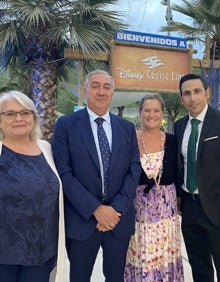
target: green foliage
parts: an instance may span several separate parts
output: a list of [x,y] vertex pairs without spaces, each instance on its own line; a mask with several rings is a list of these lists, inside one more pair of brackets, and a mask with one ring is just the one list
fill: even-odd
[[220,0],[182,0],[181,5],[175,4],[171,5],[172,10],[173,10],[187,16],[187,20],[184,23],[176,21],[171,22],[169,26],[165,26],[161,28],[161,31],[174,32],[180,32],[184,34],[188,40],[193,41],[198,40],[203,42],[206,36],[210,37],[213,41],[220,39]]
[[73,112],[75,104],[76,106],[77,104],[77,100],[75,96],[69,91],[64,88],[65,87],[60,86],[58,87],[57,104],[57,112],[61,114],[65,114]]
[[24,92],[24,87],[26,80],[26,73],[23,69],[17,68],[10,68],[6,71],[1,71],[0,74],[0,92],[2,92],[10,90],[17,90],[23,92]]
[[174,93],[162,93],[161,95],[164,100],[166,113],[165,111],[166,116],[166,120],[165,124],[163,124],[164,129],[166,128],[168,129],[164,130],[170,133],[173,133],[174,125],[175,121],[183,116],[187,113],[181,102],[179,95],[180,94]]
[[64,49],[68,47],[80,52],[85,55],[92,55],[92,53],[102,51],[110,53],[111,46],[115,30],[126,27],[122,22],[120,12],[110,10],[110,6],[118,1],[116,0],[40,0],[9,0],[0,2],[0,69],[6,69],[9,67],[19,68],[24,67],[27,75],[25,91],[28,96],[33,97],[34,102],[41,119],[42,130],[44,138],[49,141],[51,139],[55,120],[56,99],[57,95],[56,91],[60,79],[64,78],[67,71],[75,66],[72,60],[64,57]]
[[164,93],[160,95],[162,96],[164,100],[167,113],[173,122],[177,119],[187,113],[186,112],[186,111],[182,104],[180,100],[179,94],[173,93]]
[[0,68],[4,68],[11,64],[18,63],[28,65],[43,63],[56,63],[61,70],[60,66],[65,67],[67,62],[64,58],[64,47],[70,47],[81,51],[85,54],[90,54],[94,51],[109,51],[115,29],[125,28],[125,26],[120,19],[122,15],[118,12],[109,10],[110,5],[116,3],[116,0],[106,0],[102,1],[92,0],[76,0],[72,1],[66,0],[56,0],[52,1],[42,0],[29,0],[25,1],[19,0],[11,0],[9,1],[0,1],[0,50],[1,54],[0,61]]

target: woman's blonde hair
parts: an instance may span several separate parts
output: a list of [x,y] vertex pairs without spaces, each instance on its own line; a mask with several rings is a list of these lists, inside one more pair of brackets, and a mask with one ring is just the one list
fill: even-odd
[[[30,135],[30,139],[34,140],[38,139],[42,137],[42,133],[40,128],[39,117],[38,113],[32,100],[26,95],[21,92],[12,90],[13,91],[10,91],[4,92],[0,94],[0,113],[1,113],[4,102],[11,99],[15,99],[18,103],[24,107],[24,108],[32,111],[34,115],[34,126]],[[1,137],[0,139],[2,139],[5,137]]]
[[147,100],[155,100],[155,99],[159,101],[161,105],[161,108],[164,113],[165,109],[165,104],[163,99],[161,95],[157,93],[149,93],[145,95],[141,100],[139,104],[139,112],[140,114],[143,108],[144,104],[144,102]]

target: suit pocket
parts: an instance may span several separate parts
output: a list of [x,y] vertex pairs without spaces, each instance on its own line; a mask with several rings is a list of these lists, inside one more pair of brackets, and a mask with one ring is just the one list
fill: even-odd
[[219,136],[210,136],[212,137],[207,137],[203,142],[202,155],[206,158],[207,162],[210,162],[210,164],[214,161],[220,159],[220,140]]
[[213,137],[209,137],[203,140],[203,142],[207,142],[212,141],[220,138],[218,137],[220,136],[211,136]]

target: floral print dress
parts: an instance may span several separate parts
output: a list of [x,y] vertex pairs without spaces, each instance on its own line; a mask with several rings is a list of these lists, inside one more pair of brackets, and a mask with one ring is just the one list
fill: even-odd
[[135,233],[131,238],[128,250],[124,281],[127,282],[183,282],[183,268],[181,254],[180,227],[180,220],[177,212],[176,191],[174,184],[166,185],[161,185],[156,181],[156,177],[162,165],[164,153],[164,151],[154,153],[141,155],[141,164],[148,178],[155,178],[155,184],[151,190],[146,194],[143,192],[146,185],[140,185],[137,187],[136,194],[134,201],[136,221],[135,224]]

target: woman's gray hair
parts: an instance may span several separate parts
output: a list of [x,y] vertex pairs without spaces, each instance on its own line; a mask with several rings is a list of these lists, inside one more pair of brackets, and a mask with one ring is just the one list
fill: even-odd
[[30,135],[30,139],[33,140],[35,140],[42,137],[42,134],[39,121],[39,116],[34,104],[34,102],[26,95],[21,92],[12,90],[13,91],[4,92],[0,94],[0,114],[2,111],[2,109],[4,102],[9,100],[14,99],[21,105],[26,109],[30,110],[33,112],[34,116],[34,126],[32,131]]
[[155,99],[159,101],[161,105],[161,108],[164,113],[165,109],[165,104],[163,99],[161,95],[157,93],[149,93],[145,95],[141,100],[139,106],[139,112],[140,114],[143,108],[144,104],[144,102],[147,100],[155,100]]

